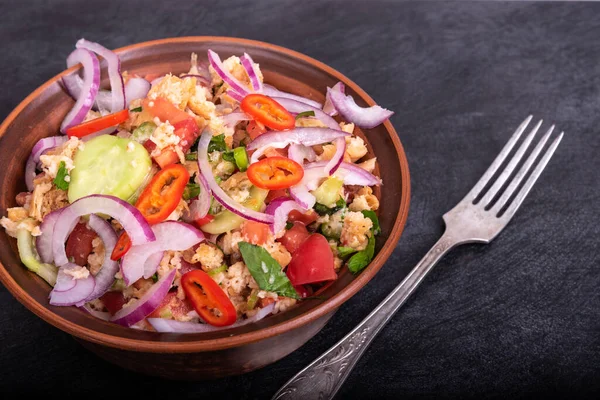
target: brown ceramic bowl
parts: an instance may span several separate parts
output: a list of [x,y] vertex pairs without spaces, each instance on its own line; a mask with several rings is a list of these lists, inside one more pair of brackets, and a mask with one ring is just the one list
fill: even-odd
[[[369,157],[375,154],[378,159],[380,175],[384,183],[379,211],[382,233],[378,238],[375,259],[358,277],[345,271],[315,299],[304,301],[290,311],[269,317],[257,323],[225,331],[200,334],[179,334],[148,332],[126,328],[97,319],[74,307],[51,307],[47,300],[50,288],[44,281],[26,269],[19,260],[15,241],[0,228],[0,280],[22,304],[47,322],[72,335],[86,347],[105,359],[126,368],[162,377],[182,379],[205,379],[245,373],[272,363],[298,348],[320,331],[340,305],[361,289],[378,271],[392,252],[403,230],[408,212],[410,192],[408,163],[400,141],[390,121],[364,132],[369,144]],[[249,53],[260,65],[266,81],[281,89],[321,101],[326,87],[341,81],[345,83],[347,90],[361,106],[374,105],[374,101],[352,81],[337,71],[309,57],[281,47],[255,41],[217,37],[187,37],[154,41],[128,46],[117,50],[122,60],[122,69],[131,73],[180,73],[188,70],[190,53],[195,52],[202,56],[210,48],[218,52],[223,59],[233,54]],[[61,77],[75,72],[73,68],[54,77],[36,90],[17,106],[0,127],[0,169],[3,175],[0,184],[0,215],[6,215],[6,208],[15,206],[15,194],[25,190],[24,169],[26,160],[33,146],[40,138],[57,134],[60,122],[74,103],[63,91],[58,82]]]

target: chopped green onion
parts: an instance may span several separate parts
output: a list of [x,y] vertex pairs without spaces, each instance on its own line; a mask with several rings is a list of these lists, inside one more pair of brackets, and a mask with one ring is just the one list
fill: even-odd
[[[55,178],[53,182],[59,189],[64,190],[68,190],[69,186],[69,181],[70,179],[66,165],[64,161],[61,161]],[[69,177],[68,179],[66,178]]]
[[159,279],[157,273],[154,273],[151,278],[152,278],[153,282],[155,282],[155,284],[158,280]]
[[242,172],[246,171],[248,167],[249,163],[249,162],[245,147],[241,146],[243,147],[238,147],[233,150],[233,154],[235,162],[239,170]]
[[192,183],[188,183],[185,188],[182,196],[184,200],[189,200],[196,197],[200,194],[200,187],[198,184]]
[[189,161],[197,161],[198,159],[198,154],[195,152],[193,152],[185,155],[185,159]]
[[315,115],[314,111],[306,111],[298,114],[297,115],[295,118],[297,120],[301,118],[308,117],[314,117]]
[[247,302],[247,306],[248,310],[250,310],[254,309],[258,301],[258,291],[257,289],[253,289],[249,297]]
[[130,110],[130,112],[140,112],[142,111],[142,107],[141,106]]
[[216,276],[217,275],[222,272],[226,272],[228,268],[226,264],[224,264],[221,266],[208,271],[207,274],[212,277]]
[[139,126],[135,129],[134,129],[132,133],[132,137],[138,142],[142,142],[149,139],[152,135],[157,127],[157,125],[150,121],[146,121]]

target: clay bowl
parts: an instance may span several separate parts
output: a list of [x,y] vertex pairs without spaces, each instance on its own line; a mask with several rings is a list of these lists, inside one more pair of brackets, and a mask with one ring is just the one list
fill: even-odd
[[[53,307],[48,304],[49,286],[20,263],[15,242],[0,228],[0,280],[23,305],[49,323],[75,337],[84,346],[106,360],[135,371],[168,378],[185,379],[206,379],[245,373],[272,363],[297,349],[321,330],[339,306],[360,290],[380,269],[398,242],[407,218],[410,193],[408,164],[400,141],[390,121],[380,126],[363,132],[368,139],[370,155],[377,154],[380,175],[385,183],[382,189],[380,215],[382,234],[378,237],[375,258],[361,274],[354,276],[347,271],[321,292],[319,298],[305,301],[290,311],[269,317],[257,323],[225,331],[201,334],[178,334],[147,332],[126,328],[97,319],[74,307]],[[217,37],[187,37],[154,41],[128,46],[117,50],[121,58],[123,70],[142,75],[153,73],[179,73],[187,71],[191,52],[196,52],[204,60],[207,49],[212,48],[224,59],[233,54],[249,53],[260,65],[266,81],[282,90],[308,97],[322,102],[326,87],[341,81],[345,83],[347,90],[361,106],[374,105],[374,101],[352,81],[337,71],[309,57],[281,47],[255,41]],[[40,138],[57,134],[60,122],[74,103],[58,83],[62,76],[74,73],[73,67],[54,77],[36,90],[17,106],[0,127],[0,170],[3,176],[0,183],[0,213],[6,216],[6,208],[15,206],[15,194],[25,190],[24,169],[26,160],[33,146]]]

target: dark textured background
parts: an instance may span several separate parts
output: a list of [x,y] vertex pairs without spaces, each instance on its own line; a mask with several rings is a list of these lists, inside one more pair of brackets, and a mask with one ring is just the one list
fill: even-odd
[[392,119],[408,154],[412,177],[412,199],[408,224],[393,256],[368,286],[345,304],[321,333],[298,351],[271,366],[245,376],[207,383],[175,383],[130,373],[98,359],[61,332],[34,316],[0,287],[0,392],[38,392],[77,395],[129,393],[137,398],[268,398],[281,384],[343,336],[386,296],[435,241],[444,228],[440,216],[457,202],[475,182],[522,119],[529,113],[557,124],[567,134],[553,160],[509,227],[489,246],[465,246],[446,257],[373,344],[341,391],[341,398],[531,397],[542,394],[573,398],[591,397],[600,390],[600,274],[598,248],[600,117],[600,5],[552,3],[405,3],[386,1],[161,1],[85,2],[73,1],[19,2],[0,0],[0,118],[4,118],[29,92],[64,68],[64,59],[82,35],[112,48],[157,38],[192,35],[227,35],[266,41],[294,49],[329,64],[357,82],[381,104],[397,112]]

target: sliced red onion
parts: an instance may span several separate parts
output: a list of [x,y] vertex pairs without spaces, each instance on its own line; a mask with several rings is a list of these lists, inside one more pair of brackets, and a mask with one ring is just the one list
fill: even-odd
[[183,333],[197,333],[212,332],[240,327],[260,320],[271,314],[275,306],[275,303],[271,303],[258,311],[255,315],[244,320],[239,320],[230,326],[218,327],[203,323],[177,321],[169,319],[155,318],[148,318],[147,320],[154,328],[158,332]]
[[352,96],[346,95],[339,91],[328,89],[328,94],[332,103],[341,116],[349,122],[351,122],[362,128],[372,128],[382,123],[391,117],[395,113],[376,105],[371,107],[365,108],[358,106]]
[[256,150],[251,157],[251,162],[256,162],[264,153],[269,147],[274,148],[284,148],[288,145],[294,143],[309,146],[330,142],[338,138],[343,138],[349,134],[340,130],[336,130],[325,128],[297,128],[287,131],[272,131],[264,133],[250,143],[247,148],[249,150]]
[[261,92],[263,88],[263,85],[259,78],[257,69],[251,57],[247,53],[243,53],[245,54],[240,58],[242,65],[246,71],[250,79],[250,81],[253,87],[254,91]]
[[224,115],[222,118],[227,126],[234,127],[238,122],[251,120],[251,119],[248,115],[243,112],[232,112],[232,113]]
[[177,270],[173,269],[162,277],[138,300],[134,303],[126,306],[120,310],[110,319],[111,321],[124,326],[130,326],[142,320],[160,306],[162,301],[169,291],[171,287]]
[[232,90],[228,90],[227,89],[226,94],[234,100],[238,102],[240,102],[243,100],[244,96]]
[[203,86],[209,86],[210,84],[210,82],[205,76],[196,74],[185,74],[180,76],[181,79],[188,78],[196,78],[197,82],[197,86],[199,84]]
[[134,207],[128,203],[114,196],[100,195],[91,195],[79,199],[63,209],[54,227],[52,245],[54,261],[57,266],[67,265],[68,261],[65,250],[65,242],[81,216],[96,213],[107,215],[115,219],[121,224],[135,246],[144,244],[155,240],[155,236],[150,226],[141,213]]
[[338,113],[334,106],[333,105],[330,98],[329,90],[341,92],[343,94],[345,94],[345,85],[341,82],[336,83],[332,88],[327,87],[326,99],[325,103],[323,107],[323,112],[331,116],[336,116]]
[[273,215],[274,219],[274,223],[270,225],[271,230],[274,235],[284,230],[288,219],[288,215],[291,211],[296,210],[301,211],[299,212],[304,213],[308,210],[295,201],[287,197],[278,197],[270,202],[264,212],[270,215]]
[[76,49],[67,57],[67,66],[71,67],[81,62],[83,69],[83,86],[80,95],[77,99],[74,106],[65,117],[61,124],[60,131],[65,134],[67,128],[77,125],[83,122],[87,114],[93,106],[96,97],[98,93],[100,82],[100,71],[99,62],[96,56],[90,51],[83,49]]
[[304,163],[304,160],[311,162],[315,161],[316,157],[316,154],[312,148],[301,144],[294,143],[289,146],[288,151],[288,158],[292,159],[301,165]]
[[159,252],[149,255],[145,262],[143,266],[144,271],[149,271],[151,270],[156,271],[158,268],[162,259],[164,256],[165,252],[163,251],[159,251]]
[[249,89],[243,84],[230,74],[225,68],[221,61],[219,55],[215,52],[209,49],[208,52],[208,57],[210,64],[222,80],[230,86],[232,90],[243,96],[245,96],[250,93]]
[[[85,300],[92,292],[95,286],[95,279],[90,273],[87,278],[79,279],[75,279],[67,274],[66,271],[73,269],[80,269],[81,267],[72,263],[68,263],[60,268],[57,277],[57,285],[50,293],[50,297],[49,304],[57,306],[68,306],[75,305],[79,306],[84,304]],[[70,277],[72,281],[76,281],[74,285],[68,281]]]
[[111,135],[118,132],[117,128],[116,130],[117,125],[113,126],[87,135],[80,139],[81,141],[86,142],[96,137],[104,135]]
[[[280,103],[284,108],[293,113],[298,113],[306,111],[314,111],[315,117],[325,124],[329,129],[342,131],[339,124],[330,116],[319,109],[297,101],[289,99],[277,97],[273,97],[273,99]],[[325,167],[325,171],[327,175],[330,175],[336,171],[343,159],[346,148],[346,143],[344,138],[339,138],[334,140],[334,143],[336,147],[336,151]]]
[[151,85],[152,87],[158,84],[163,80],[165,76],[161,76],[157,78],[155,78],[155,79],[151,81]]
[[266,95],[271,97],[275,97],[286,98],[298,101],[304,103],[313,107],[321,109],[322,108],[322,104],[312,100],[286,92],[281,91],[272,86],[267,84],[263,84],[263,89],[262,93]]
[[124,90],[125,94],[126,106],[129,107],[130,103],[134,100],[141,99],[145,98],[151,88],[151,84],[146,80],[142,78],[137,77],[133,77],[128,80]]
[[[81,94],[84,82],[82,78],[78,75],[70,75],[62,78],[62,85],[70,96],[76,101],[78,100]],[[111,109],[112,95],[110,91],[104,90],[99,90],[96,96],[92,109],[99,111],[103,115],[109,114]]]
[[104,259],[100,270],[95,276],[95,288],[85,301],[97,299],[110,289],[114,281],[114,275],[118,272],[119,268],[118,262],[111,259],[111,255],[117,242],[118,238],[110,223],[99,217],[93,214],[90,217],[88,224],[91,229],[95,231],[103,242],[105,250],[104,253]]
[[36,249],[43,263],[52,263],[54,259],[52,247],[53,239],[53,233],[55,224],[58,219],[62,209],[59,209],[48,214],[44,217],[40,227],[41,235],[36,238]]
[[146,244],[134,246],[126,253],[122,260],[121,268],[126,286],[128,286],[135,282],[143,276],[147,278],[151,277],[156,271],[158,264],[152,263],[147,263],[148,269],[146,269],[146,262],[151,255],[168,250],[181,251],[185,250],[203,241],[204,236],[201,231],[188,224],[175,221],[166,221],[152,226],[156,240]]
[[79,308],[86,312],[95,317],[105,321],[109,321],[110,317],[111,316],[109,312],[104,312],[95,310],[91,308],[87,303],[83,305]]
[[[249,209],[237,203],[228,195],[224,191],[216,182],[210,165],[208,159],[208,146],[212,137],[210,131],[205,129],[201,136],[198,146],[198,163],[200,171],[207,183],[215,199],[227,209],[236,214],[246,219],[254,221],[268,224],[273,222],[273,217],[269,215]],[[288,131],[288,133],[293,131]]]
[[[298,184],[290,188],[290,196],[299,204],[303,207],[308,209],[313,207],[316,201],[314,196],[310,192],[318,187],[321,179],[327,177],[323,169],[328,161],[320,161],[304,165],[304,177]],[[373,186],[381,185],[381,180],[377,177],[352,163],[342,162],[337,170],[333,175],[342,179],[344,185],[350,185]]]
[[112,101],[111,112],[118,112],[126,107],[125,93],[124,84],[120,68],[120,60],[116,53],[109,50],[97,43],[88,41],[84,39],[80,39],[76,44],[76,48],[86,49],[86,50],[91,51],[104,58],[107,62],[108,72],[112,96]]
[[32,191],[34,188],[33,181],[36,175],[36,166],[40,159],[40,156],[46,151],[50,149],[58,146],[64,143],[69,139],[65,136],[51,136],[53,137],[42,138],[35,144],[29,157],[26,164],[25,175],[25,179],[28,191]]
[[189,210],[189,220],[194,221],[203,218],[207,215],[210,209],[211,201],[211,193],[207,182],[205,177],[200,173],[197,176],[197,181],[200,187],[200,192],[197,198],[190,203]]

